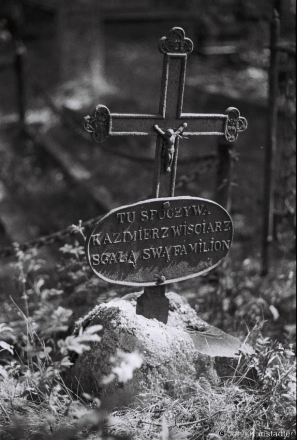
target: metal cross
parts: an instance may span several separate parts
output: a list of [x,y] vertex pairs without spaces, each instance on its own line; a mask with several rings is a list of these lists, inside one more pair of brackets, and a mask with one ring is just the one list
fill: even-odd
[[[193,51],[193,42],[185,36],[183,28],[175,27],[170,32],[168,37],[163,37],[159,42],[159,51],[164,54],[163,70],[161,88],[161,94],[158,114],[126,114],[110,113],[109,109],[102,105],[98,105],[92,115],[85,117],[85,129],[92,134],[93,139],[98,142],[105,141],[108,136],[157,136],[152,198],[174,196],[178,151],[180,138],[185,137],[203,135],[224,135],[227,140],[231,142],[236,140],[239,132],[244,131],[247,127],[247,122],[245,118],[241,117],[239,111],[233,107],[228,108],[225,114],[206,114],[182,113],[185,82],[187,55]],[[148,318],[155,318],[166,323],[168,318],[169,302],[165,296],[165,286],[159,285],[155,287],[145,287],[143,295],[138,298],[136,313],[140,314]]]

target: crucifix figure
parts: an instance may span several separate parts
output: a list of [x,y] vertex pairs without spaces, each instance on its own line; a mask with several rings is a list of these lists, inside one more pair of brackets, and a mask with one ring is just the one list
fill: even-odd
[[169,129],[164,132],[162,129],[160,129],[158,125],[155,125],[154,127],[158,134],[159,134],[164,138],[164,142],[162,152],[162,157],[166,159],[164,159],[165,165],[164,163],[165,167],[164,167],[166,172],[170,172],[174,156],[175,151],[175,147],[176,137],[181,138],[182,136],[181,135],[184,130],[187,126],[187,123],[183,123],[179,128],[178,130],[174,131],[173,129]]
[[[157,136],[156,146],[155,163],[152,194],[153,198],[174,196],[179,140],[185,137],[203,135],[222,135],[231,142],[236,140],[239,132],[244,131],[247,127],[247,122],[245,118],[241,117],[239,111],[233,107],[228,108],[225,114],[207,114],[183,113],[183,102],[187,57],[193,51],[193,42],[185,36],[183,28],[175,27],[170,32],[168,37],[163,37],[159,42],[159,50],[164,56],[159,113],[155,114],[125,114],[111,113],[106,106],[98,105],[92,115],[85,117],[85,129],[92,134],[93,139],[98,142],[104,141],[110,136]],[[165,295],[165,285],[162,285],[162,280],[158,280],[155,287],[145,287],[143,295],[138,298],[136,313],[140,314],[148,318],[155,318],[165,323],[167,322],[169,302]]]

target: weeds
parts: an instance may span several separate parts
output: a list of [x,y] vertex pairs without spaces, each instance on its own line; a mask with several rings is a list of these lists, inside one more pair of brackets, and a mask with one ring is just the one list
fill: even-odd
[[[69,357],[73,353],[80,354],[90,349],[90,343],[99,342],[101,326],[91,326],[75,335],[68,335],[69,325],[72,310],[60,306],[63,291],[56,288],[49,288],[47,276],[42,275],[41,270],[43,262],[37,259],[35,250],[25,253],[16,248],[18,262],[16,263],[17,275],[16,280],[20,294],[20,300],[18,305],[11,297],[13,314],[11,325],[0,324],[0,350],[1,354],[0,375],[0,439],[69,439],[89,438],[94,431],[101,432],[108,427],[105,411],[92,410],[93,402],[87,404],[66,387],[62,377],[72,364]],[[68,263],[78,262],[82,252],[79,243],[62,247],[62,253],[70,252],[72,260]],[[5,351],[9,356],[3,356]],[[20,307],[23,303],[24,310]]]
[[[263,431],[267,428],[275,432],[296,432],[295,411],[296,387],[294,353],[289,349],[285,349],[278,343],[262,337],[259,329],[255,329],[250,335],[248,342],[255,340],[255,347],[247,352],[242,352],[236,369],[232,378],[216,387],[212,385],[203,377],[191,384],[192,390],[182,395],[170,397],[165,394],[155,395],[145,394],[138,396],[139,404],[136,408],[114,414],[121,419],[124,426],[129,426],[133,434],[133,439],[157,439],[165,420],[170,439],[186,439],[199,440],[215,438],[221,438],[233,440],[241,440],[245,438],[255,438],[256,431]],[[256,381],[249,386],[243,384],[249,370],[254,368],[257,370]],[[224,432],[224,436],[218,437],[219,432]]]
[[[90,348],[90,344],[100,341],[101,326],[94,326],[72,333],[74,309],[65,307],[64,298],[78,285],[90,279],[90,273],[82,257],[84,253],[81,243],[75,239],[74,244],[65,244],[61,249],[63,257],[58,267],[58,275],[53,276],[46,270],[46,263],[39,259],[35,249],[25,253],[16,248],[18,260],[15,266],[17,290],[20,296],[3,301],[0,329],[0,438],[4,440],[69,440],[73,439],[114,440],[195,440],[223,438],[217,433],[224,432],[223,439],[243,439],[243,433],[249,433],[249,438],[254,438],[258,429],[295,431],[295,361],[291,333],[285,329],[294,327],[294,321],[290,319],[292,302],[287,310],[287,303],[291,300],[294,283],[293,263],[288,264],[286,271],[283,266],[268,280],[260,279],[258,269],[253,260],[245,260],[240,270],[236,272],[226,265],[215,287],[205,281],[199,288],[200,293],[196,307],[200,315],[225,330],[246,337],[233,376],[215,387],[202,377],[192,383],[178,384],[178,394],[169,396],[163,390],[158,394],[144,393],[129,400],[127,395],[121,403],[117,396],[113,396],[113,405],[108,405],[96,396],[84,395],[78,396],[65,385],[63,377],[72,365],[73,354],[79,355]],[[115,377],[124,382],[132,377],[133,369],[141,366],[141,359],[135,354],[119,353],[114,359],[112,375],[106,378],[106,384]],[[80,225],[71,228],[84,239],[84,231]],[[274,326],[283,332],[281,337],[275,340]],[[108,301],[108,291],[104,297]],[[111,298],[115,292],[110,291]],[[118,410],[111,412],[115,406]]]

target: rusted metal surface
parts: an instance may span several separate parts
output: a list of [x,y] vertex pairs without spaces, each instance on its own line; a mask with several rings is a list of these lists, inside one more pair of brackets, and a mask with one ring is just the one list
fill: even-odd
[[[171,30],[168,37],[163,37],[159,43],[159,50],[164,56],[159,109],[159,114],[126,114],[110,113],[106,107],[97,106],[92,115],[85,117],[85,128],[96,141],[103,141],[109,136],[156,136],[155,171],[154,169],[152,196],[156,198],[165,198],[166,203],[170,203],[167,198],[174,196],[179,143],[182,138],[200,135],[222,135],[230,142],[236,140],[238,133],[247,129],[247,122],[245,118],[241,117],[239,111],[232,107],[226,110],[226,114],[207,114],[183,113],[183,100],[185,83],[187,56],[193,49],[193,42],[186,37],[183,29],[176,27]],[[131,260],[126,266],[131,268],[120,274],[121,283],[146,285],[144,294],[145,298],[138,297],[136,312],[145,316],[158,319],[166,324],[169,312],[165,297],[165,284],[174,280],[184,279],[207,271],[216,266],[225,254],[209,255],[205,260],[193,255],[189,259],[182,257],[179,264],[166,258],[167,252],[177,252],[171,242],[171,237],[166,245],[159,243],[154,246],[143,248],[138,255],[142,255],[143,260],[151,258],[151,252],[158,254],[157,250],[163,252],[165,256],[158,258],[140,271],[133,271],[132,266],[139,264],[132,254],[127,255],[126,261]],[[154,303],[154,295],[158,296],[159,300],[163,296],[164,309],[160,318]],[[202,241],[197,244],[196,249],[205,249],[205,255],[212,252],[208,246],[215,246]],[[224,221],[231,221],[226,211],[219,207],[218,217],[212,221],[220,222],[220,215],[224,217]],[[176,245],[186,253],[192,243],[184,238],[185,242]],[[232,225],[230,230],[226,231],[229,235],[223,240],[230,245],[232,238]],[[119,268],[111,270],[108,276],[112,276]],[[146,228],[159,230],[161,224],[157,223],[154,228]],[[165,227],[171,228],[178,225],[174,222]],[[119,273],[114,277],[114,282],[119,282]],[[97,261],[102,262],[102,257],[96,256]],[[192,223],[187,224],[185,219],[187,227],[192,227]],[[212,234],[214,244],[216,235]],[[92,236],[96,232],[95,226]],[[108,113],[108,118],[103,117]]]
[[87,240],[86,247],[88,262],[94,273],[106,281],[125,285],[154,286],[176,282],[206,273],[218,265],[227,254],[231,246],[233,231],[232,221],[226,210],[216,203],[206,199],[184,196],[152,199],[121,207],[111,211],[100,219]]

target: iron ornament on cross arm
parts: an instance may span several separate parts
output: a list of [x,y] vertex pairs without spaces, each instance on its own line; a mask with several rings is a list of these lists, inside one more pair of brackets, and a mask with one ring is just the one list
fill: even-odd
[[240,116],[240,114],[239,110],[234,107],[229,107],[226,111],[227,115],[227,119],[225,125],[225,137],[227,141],[231,142],[235,141],[238,137],[239,132],[242,132],[246,130],[248,125],[247,121],[245,118]]
[[84,128],[87,132],[91,133],[93,139],[97,142],[102,142],[106,140],[110,133],[111,129],[111,122],[110,111],[106,106],[102,105],[97,105],[94,111],[91,116],[84,117]]

